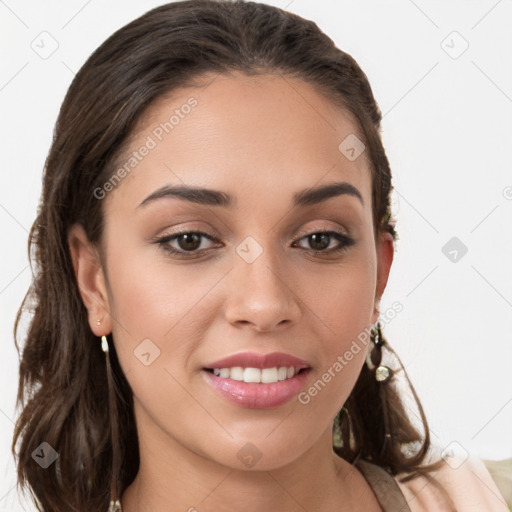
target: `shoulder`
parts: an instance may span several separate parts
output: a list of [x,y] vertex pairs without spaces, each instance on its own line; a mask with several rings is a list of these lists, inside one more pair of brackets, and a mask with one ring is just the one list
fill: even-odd
[[471,457],[462,463],[448,463],[444,461],[440,469],[429,473],[429,478],[422,476],[404,483],[399,482],[401,475],[396,476],[397,482],[409,505],[411,512],[425,512],[433,510],[440,512],[480,512],[484,510],[488,512],[508,512],[508,508],[494,481],[482,461],[476,458]]

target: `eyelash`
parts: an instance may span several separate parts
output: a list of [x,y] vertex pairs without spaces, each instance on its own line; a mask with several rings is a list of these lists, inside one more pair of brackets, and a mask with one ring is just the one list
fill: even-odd
[[[216,238],[202,231],[178,231],[170,235],[166,235],[154,241],[161,249],[172,255],[179,256],[186,258],[192,258],[209,249],[186,251],[173,248],[168,245],[171,241],[175,240],[183,235],[195,234],[208,239],[213,242],[219,242]],[[327,250],[304,249],[317,255],[328,255],[347,251],[349,247],[355,244],[355,240],[340,232],[332,230],[319,231],[314,231],[305,235],[298,239],[299,241],[315,234],[326,234],[334,236],[341,244],[339,247]]]

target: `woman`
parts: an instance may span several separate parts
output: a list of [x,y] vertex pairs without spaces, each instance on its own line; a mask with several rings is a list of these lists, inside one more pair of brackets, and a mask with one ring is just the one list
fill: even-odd
[[[506,510],[486,469],[476,460],[455,470],[432,454],[425,415],[399,361],[382,335],[379,307],[393,259],[395,231],[390,209],[391,173],[379,133],[381,116],[366,77],[352,57],[338,49],[313,23],[279,9],[254,3],[196,0],[160,6],[118,31],[96,50],[76,76],[63,103],[46,166],[41,208],[30,235],[37,269],[31,293],[34,312],[21,360],[18,400],[23,404],[12,447],[18,442],[19,483],[28,485],[43,511],[121,510],[128,512],[175,510],[311,510],[335,511]],[[408,389],[416,407],[405,407]],[[401,379],[409,388],[398,391]]]

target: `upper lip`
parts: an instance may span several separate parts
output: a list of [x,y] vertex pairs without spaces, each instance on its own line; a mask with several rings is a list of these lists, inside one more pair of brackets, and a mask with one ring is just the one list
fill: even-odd
[[297,369],[306,368],[310,368],[310,364],[306,361],[285,353],[279,352],[275,352],[266,354],[262,354],[255,352],[244,352],[229,356],[211,363],[205,366],[206,369],[215,369],[236,367],[253,368],[258,368],[260,369],[278,367],[293,367]]

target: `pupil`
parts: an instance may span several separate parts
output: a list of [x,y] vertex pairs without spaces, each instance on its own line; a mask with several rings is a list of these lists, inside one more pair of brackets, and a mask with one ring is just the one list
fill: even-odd
[[200,243],[200,236],[194,233],[190,234],[184,234],[180,236],[179,240],[179,244],[182,249],[187,250],[191,250],[196,249],[199,247]]
[[310,235],[309,240],[310,238],[310,244],[313,249],[318,250],[324,249],[329,246],[329,243],[330,235],[325,233],[318,233],[320,234],[316,234]]

